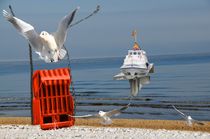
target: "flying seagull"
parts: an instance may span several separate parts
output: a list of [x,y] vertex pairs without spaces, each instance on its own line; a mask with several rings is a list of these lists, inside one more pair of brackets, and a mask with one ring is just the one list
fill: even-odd
[[192,118],[189,114],[189,116],[185,114],[179,110],[173,105],[171,106],[184,118],[189,126],[192,126],[193,122],[194,123],[201,125],[204,125],[204,123],[197,120],[192,119]]
[[100,118],[102,119],[101,124],[106,125],[108,125],[112,123],[111,117],[113,116],[117,116],[122,113],[122,111],[126,110],[130,105],[130,103],[126,105],[127,106],[122,107],[119,109],[114,109],[110,111],[104,112],[105,111],[100,111],[96,114],[91,115],[91,114],[79,116],[75,116],[69,115],[70,117],[79,118]]
[[5,10],[3,10],[3,15],[18,31],[22,36],[26,38],[32,47],[39,56],[42,59],[46,62],[48,63],[51,62],[57,62],[65,57],[66,53],[67,53],[64,47],[63,46],[66,40],[67,35],[67,31],[70,25],[74,18],[76,12],[79,8],[78,6],[74,11],[63,17],[58,25],[57,31],[53,33],[48,33],[47,31],[43,31],[39,34],[38,34],[33,26],[18,18],[14,16]]

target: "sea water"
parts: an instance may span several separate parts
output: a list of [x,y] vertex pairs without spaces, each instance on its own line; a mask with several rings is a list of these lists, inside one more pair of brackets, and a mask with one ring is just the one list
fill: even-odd
[[[188,115],[191,115],[194,119],[210,121],[210,53],[206,53],[204,54],[189,54],[169,55],[149,56],[149,61],[155,65],[155,73],[151,74],[151,79],[150,84],[143,86],[137,97],[134,98],[131,102],[131,106],[118,117],[116,118],[155,119],[169,119],[167,120],[181,119],[180,115],[171,106],[175,105],[179,110]],[[71,69],[76,97],[76,115],[93,114],[97,113],[100,110],[108,111],[113,109],[117,109],[128,104],[129,102],[130,90],[128,81],[119,81],[113,80],[113,76],[120,72],[120,66],[122,65],[124,57],[117,57],[113,58],[108,58],[74,59],[71,60]],[[30,116],[30,68],[29,61],[0,61],[0,116]],[[41,69],[50,69],[69,66],[67,61],[56,63],[47,64],[42,61],[34,61],[34,70]]]

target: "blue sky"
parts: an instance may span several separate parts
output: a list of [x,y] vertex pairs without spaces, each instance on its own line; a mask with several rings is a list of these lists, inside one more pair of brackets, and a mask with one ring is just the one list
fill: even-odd
[[[74,27],[69,29],[67,40],[65,44],[70,51],[71,58],[113,57],[122,57],[126,54],[128,49],[132,47],[133,41],[131,37],[131,31],[135,28],[138,32],[138,40],[143,49],[150,55],[174,54],[210,52],[210,0],[126,0],[61,0],[57,1],[47,0],[0,0],[0,10],[4,9],[8,9],[8,5],[11,4],[16,14],[16,16],[33,25],[38,32],[45,30],[49,32],[54,32],[60,19],[66,14],[74,9],[75,7],[80,6],[80,9],[77,13],[74,21],[78,20],[92,12],[98,4],[101,6],[100,12],[96,15]],[[17,32],[3,17],[1,13],[0,20],[0,33],[1,43],[0,60],[24,59],[28,59],[28,50],[27,41],[21,36]],[[36,54],[34,58],[39,58]]]

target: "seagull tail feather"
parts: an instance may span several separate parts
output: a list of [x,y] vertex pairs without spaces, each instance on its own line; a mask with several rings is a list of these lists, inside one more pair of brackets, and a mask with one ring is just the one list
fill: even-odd
[[67,53],[68,52],[64,49],[60,49],[59,55],[59,59],[63,59]]
[[10,13],[5,10],[3,10],[3,16],[9,21],[13,19],[13,17]]

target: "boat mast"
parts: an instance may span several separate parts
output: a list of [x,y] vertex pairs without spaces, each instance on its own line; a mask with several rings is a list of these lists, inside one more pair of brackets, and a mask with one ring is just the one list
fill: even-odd
[[132,33],[133,39],[134,37],[134,42],[137,43],[137,31],[135,29]]

